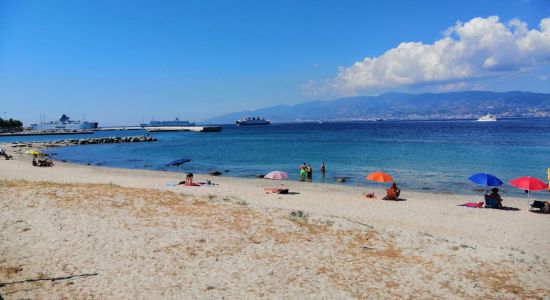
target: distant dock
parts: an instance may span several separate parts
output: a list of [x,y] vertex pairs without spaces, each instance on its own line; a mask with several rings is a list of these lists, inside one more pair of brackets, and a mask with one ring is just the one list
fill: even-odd
[[118,127],[104,127],[96,128],[95,131],[117,131],[134,130],[144,130],[144,128],[139,126],[120,126]]
[[187,127],[145,127],[145,131],[146,130],[150,132],[160,132],[179,131],[184,131],[205,132],[221,132],[222,130],[221,126],[191,126]]
[[105,131],[128,130],[145,130],[149,132],[163,132],[182,131],[205,132],[221,132],[222,130],[221,126],[191,126],[179,127],[173,126],[151,127],[127,126],[123,127],[105,127],[96,129],[96,131]]

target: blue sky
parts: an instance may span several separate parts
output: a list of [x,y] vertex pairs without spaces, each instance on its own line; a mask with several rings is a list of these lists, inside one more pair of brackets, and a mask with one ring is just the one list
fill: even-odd
[[[445,36],[445,32],[458,21],[462,22],[451,35],[457,35],[478,23],[491,30],[516,18],[530,29],[540,30],[539,23],[550,16],[550,0],[513,1],[98,1],[0,1],[0,117],[15,117],[27,123],[38,121],[41,113],[51,120],[66,112],[75,119],[97,120],[103,125],[137,124],[143,119],[170,119],[176,116],[197,121],[225,113],[280,104],[294,104],[313,99],[333,99],[340,96],[375,94],[390,90],[413,92],[479,89],[499,91],[512,90],[550,92],[550,71],[548,50],[541,38],[534,38],[528,54],[512,52],[502,56],[487,57],[482,68],[471,61],[476,55],[459,55],[444,67],[472,64],[467,74],[446,71],[435,74],[430,69],[424,74],[402,68],[387,78],[379,78],[380,70],[385,70],[397,60],[390,50],[405,42],[418,42],[422,45],[431,45]],[[525,54],[525,58],[504,71],[503,61]],[[377,62],[360,63],[367,57],[378,58]],[[498,20],[486,21],[491,16],[498,16]],[[364,75],[377,77],[373,82]],[[467,22],[481,17],[480,22]],[[412,65],[403,60],[401,65]]]

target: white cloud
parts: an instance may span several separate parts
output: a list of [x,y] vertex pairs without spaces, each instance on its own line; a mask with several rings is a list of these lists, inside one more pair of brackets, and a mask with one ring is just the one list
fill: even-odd
[[368,57],[348,67],[340,67],[338,74],[335,78],[319,82],[310,81],[301,86],[302,90],[310,95],[335,94],[353,95],[360,91],[376,90],[421,84],[433,84],[442,89],[454,89],[466,85],[460,82],[473,79],[499,75],[526,70],[541,62],[550,61],[550,17],[540,20],[539,29],[529,30],[527,24],[516,18],[506,24],[502,23],[496,15],[486,18],[475,18],[465,23],[458,22],[443,33],[443,37],[432,44],[425,44],[418,42],[404,42],[377,57]]

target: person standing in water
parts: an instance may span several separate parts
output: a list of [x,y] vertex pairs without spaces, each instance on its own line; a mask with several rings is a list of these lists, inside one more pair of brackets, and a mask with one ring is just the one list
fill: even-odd
[[307,172],[307,166],[305,162],[300,166],[300,178],[303,182],[306,178]]
[[322,164],[320,168],[320,172],[321,172],[323,178],[325,176],[326,170],[325,162],[322,162]]
[[308,164],[306,169],[307,171],[307,177],[308,181],[312,181],[312,175],[313,171],[311,166],[312,165]]

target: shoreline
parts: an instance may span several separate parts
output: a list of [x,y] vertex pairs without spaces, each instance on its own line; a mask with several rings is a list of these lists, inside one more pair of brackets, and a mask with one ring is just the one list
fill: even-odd
[[[59,160],[53,155],[46,156],[51,159],[57,164],[80,166],[86,168],[90,168],[109,169],[123,171],[136,171],[153,172],[153,174],[169,174],[184,179],[186,172],[179,172],[167,170],[155,170],[144,168],[128,168],[104,165],[96,165],[88,163],[82,163]],[[296,183],[316,186],[316,185],[332,187],[348,187],[357,190],[356,192],[363,191],[375,192],[378,196],[379,190],[383,191],[389,183],[384,183],[380,189],[376,183],[370,183],[369,185],[349,184],[334,182],[325,182],[313,181],[311,182],[299,180],[284,180],[282,181],[270,181],[276,183]],[[469,193],[460,193],[448,191],[437,191],[431,188],[409,188],[405,191],[412,193],[416,196],[423,195],[450,195],[458,197],[471,198],[479,198],[482,202],[483,195],[476,191],[481,188],[472,189]],[[271,182],[262,178],[253,177],[256,175],[244,176],[231,176],[231,173],[222,173],[222,175],[216,176],[205,173],[192,173],[196,176],[199,175],[203,180],[217,181],[225,179],[231,179],[247,181],[249,180],[263,182]],[[56,143],[57,141],[49,142],[22,142],[18,144],[33,144],[32,148],[41,151],[46,151],[61,147],[65,147],[78,146],[78,144],[68,143]],[[30,156],[24,154],[21,148],[25,147],[19,147],[19,152],[15,153],[14,158],[18,157],[19,159],[31,161]],[[527,202],[527,198],[514,195],[505,195],[506,199],[510,199],[519,202],[523,201]],[[14,155],[14,148],[11,147],[12,143],[0,143],[0,147],[7,149]],[[532,201],[537,198],[538,193],[528,200]],[[540,200],[547,201],[543,196]],[[544,191],[539,192],[544,194]]]
[[[316,197],[344,201],[348,203],[375,205],[380,207],[387,206],[393,207],[406,206],[414,200],[428,206],[442,206],[454,210],[479,212],[483,215],[490,214],[525,214],[529,216],[546,218],[545,216],[529,210],[530,204],[525,197],[505,197],[503,203],[504,207],[510,207],[519,211],[511,211],[488,209],[469,209],[458,205],[468,202],[478,202],[483,201],[482,195],[468,194],[461,194],[446,192],[410,190],[403,190],[401,194],[405,201],[385,201],[380,199],[378,186],[365,187],[327,183],[284,180],[283,181],[254,178],[223,176],[214,176],[207,174],[195,174],[194,181],[199,182],[210,181],[218,185],[210,186],[205,185],[199,187],[173,186],[171,185],[183,180],[185,173],[168,171],[120,168],[107,166],[97,166],[58,161],[54,160],[55,166],[51,168],[32,167],[30,155],[18,153],[14,160],[6,161],[16,165],[0,171],[1,178],[18,179],[36,181],[50,181],[64,183],[77,183],[114,184],[132,188],[149,188],[189,194],[195,196],[208,196],[214,193],[218,196],[227,197],[241,197],[247,200],[256,197],[267,199],[271,198],[303,200]],[[297,195],[268,195],[262,190],[269,187],[285,187]],[[377,195],[375,199],[367,199],[362,196],[364,192],[373,192]],[[297,206],[291,208],[302,209],[315,206],[313,201],[308,200],[308,206],[304,207]],[[252,200],[251,204],[257,204],[262,208],[266,207],[261,200],[257,201]],[[330,211],[314,210],[313,213],[321,213],[330,216]],[[216,189],[221,185],[236,186],[230,189]],[[73,177],[65,176],[64,173],[79,174]],[[133,183],[127,180],[131,178],[141,179]],[[37,149],[44,149],[48,146],[38,146]],[[286,206],[292,202],[284,201]],[[282,208],[278,205],[270,208]],[[238,187],[249,187],[243,189]]]
[[[13,160],[0,160],[0,237],[0,253],[6,253],[0,264],[0,282],[9,282],[42,276],[59,276],[65,274],[99,273],[93,278],[74,280],[72,285],[49,283],[42,285],[25,284],[29,291],[11,286],[0,287],[0,296],[12,292],[20,298],[51,295],[81,297],[100,291],[95,297],[125,296],[240,298],[244,297],[331,298],[393,298],[405,295],[429,295],[433,298],[502,298],[525,297],[542,298],[550,293],[550,237],[548,216],[529,211],[526,199],[506,197],[503,204],[520,210],[500,210],[460,207],[460,203],[481,201],[481,196],[402,191],[403,202],[362,198],[362,193],[376,189],[331,184],[212,176],[197,174],[194,181],[213,181],[216,185],[193,187],[170,185],[184,179],[182,173],[92,166],[58,162],[51,168],[32,167],[29,155],[20,154]],[[289,188],[291,195],[265,194],[264,187]]]
[[[474,185],[469,186],[465,185],[471,189],[463,189],[459,192],[451,190],[439,190],[435,188],[426,186],[418,187],[405,187],[406,190],[417,193],[440,194],[460,195],[468,197],[484,196],[480,193],[484,190],[480,186]],[[322,181],[316,180],[312,182],[290,179],[286,182],[298,182],[334,185],[339,186],[347,186],[368,189],[378,189],[378,184],[368,181],[365,183],[360,181],[352,182],[339,182],[337,178],[346,178],[346,176],[333,176],[333,181],[322,179]],[[75,162],[60,160],[56,159],[56,154],[49,157],[55,161],[84,166],[92,166],[131,170],[142,170],[164,172],[170,172],[183,175],[190,172],[179,172],[167,170],[162,170],[139,167],[135,168],[114,166],[99,164],[95,164],[83,162]],[[507,198],[524,199],[524,194],[514,187],[508,186],[503,186],[499,188],[502,195]],[[240,179],[258,179],[257,174],[253,174],[238,176],[232,176],[232,172],[221,172],[222,174],[218,176],[213,176],[208,173],[198,172],[193,172],[193,174],[199,174],[215,178],[226,177]],[[50,150],[59,147],[76,146],[76,144],[58,144],[50,142],[33,142],[44,150]],[[540,191],[532,194],[533,196],[528,200],[539,199],[542,201],[550,201],[550,190],[548,191]],[[382,189],[389,187],[390,182],[382,184]],[[0,143],[0,146],[8,147],[9,143]],[[467,182],[467,178],[464,178],[464,182]],[[315,177],[320,179],[320,176]]]

